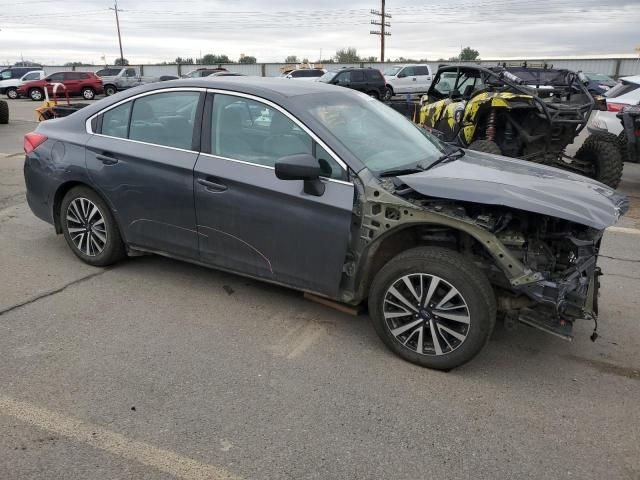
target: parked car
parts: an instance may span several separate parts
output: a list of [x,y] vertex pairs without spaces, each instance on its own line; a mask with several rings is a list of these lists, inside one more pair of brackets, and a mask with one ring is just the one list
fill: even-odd
[[34,70],[28,72],[19,78],[13,78],[5,80],[0,80],[0,94],[6,94],[8,98],[15,99],[19,97],[18,91],[18,87],[23,84],[29,81],[40,80],[45,78],[45,74],[43,70]]
[[32,71],[43,69],[40,67],[32,66],[30,67],[11,67],[4,69],[0,71],[0,80],[18,79]]
[[370,68],[344,68],[337,71],[330,71],[318,78],[318,81],[331,84],[345,87],[360,91],[369,95],[377,99],[381,99],[385,97],[386,87],[386,82],[380,71]]
[[591,73],[583,73],[589,81],[587,88],[593,95],[604,95],[610,88],[614,87],[617,83],[614,79],[605,74]]
[[314,81],[323,76],[327,71],[323,69],[313,68],[305,68],[303,69],[296,69],[286,72],[282,74],[282,78],[299,80],[310,81]]
[[28,202],[35,215],[52,224],[78,258],[93,266],[105,266],[141,252],[156,253],[291,287],[351,305],[367,302],[375,330],[387,346],[405,360],[427,367],[447,370],[472,359],[487,343],[499,312],[500,317],[520,321],[564,338],[571,338],[574,321],[596,318],[600,269],[596,265],[602,234],[629,208],[626,198],[604,185],[572,173],[519,160],[449,147],[385,105],[349,89],[340,89],[318,82],[288,82],[267,78],[210,78],[199,80],[178,80],[169,85],[151,84],[99,101],[55,122],[43,122],[25,137],[25,176]]
[[70,72],[58,72],[48,76],[44,79],[25,83],[18,88],[18,94],[22,96],[27,96],[34,101],[41,101],[45,98],[44,95],[45,87],[50,96],[52,93],[52,83],[63,83],[69,96],[81,96],[86,100],[93,100],[97,94],[103,94],[103,88],[102,80],[93,72],[84,72],[72,71]]
[[215,77],[228,76],[246,76],[246,74],[236,72],[224,71],[219,71],[221,72],[215,72],[207,76]]
[[618,136],[622,131],[622,126],[618,117],[615,115],[627,105],[636,105],[640,104],[640,75],[620,78],[619,83],[606,92],[605,96],[606,106],[606,111],[596,111],[592,116],[587,126],[589,133],[610,133]]
[[410,93],[411,94],[426,93],[430,87],[433,76],[433,72],[430,66],[425,64],[419,65],[397,65],[388,67],[383,72],[386,80],[389,98],[394,95]]
[[100,71],[107,74],[99,75],[97,71],[96,73],[102,80],[105,95],[109,96],[123,90],[143,84],[161,81],[160,76],[141,76],[137,68],[131,67],[124,67],[119,69],[115,73],[114,69],[107,69]]
[[205,67],[199,68],[191,71],[182,77],[185,78],[197,78],[206,77],[214,73],[227,71],[227,69],[222,67]]

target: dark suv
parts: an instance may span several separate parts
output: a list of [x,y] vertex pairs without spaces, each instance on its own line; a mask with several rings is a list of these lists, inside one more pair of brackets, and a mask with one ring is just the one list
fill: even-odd
[[342,86],[363,92],[375,98],[380,99],[384,98],[384,94],[386,90],[386,82],[380,71],[370,68],[344,68],[340,70],[327,72],[317,81]]

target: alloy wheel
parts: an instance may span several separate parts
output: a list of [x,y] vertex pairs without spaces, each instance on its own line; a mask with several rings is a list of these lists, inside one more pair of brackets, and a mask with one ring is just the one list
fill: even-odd
[[467,303],[459,291],[451,284],[438,276],[424,273],[416,273],[403,276],[392,284],[386,291],[383,302],[383,314],[386,327],[395,339],[406,348],[418,354],[436,356],[448,354],[460,347],[469,334],[471,320]]
[[90,100],[94,98],[95,95],[92,90],[88,89],[84,89],[86,90],[83,90],[83,96],[86,100]]
[[11,99],[15,99],[18,98],[18,95],[16,90],[15,89],[11,89],[7,91],[7,97]]
[[31,93],[31,98],[36,101],[42,100],[43,96],[42,92],[39,90],[33,90]]
[[98,207],[91,200],[81,197],[72,200],[67,209],[66,216],[66,224],[69,235],[76,248],[85,255],[93,257],[99,255],[105,248],[107,241],[107,232],[104,218]]

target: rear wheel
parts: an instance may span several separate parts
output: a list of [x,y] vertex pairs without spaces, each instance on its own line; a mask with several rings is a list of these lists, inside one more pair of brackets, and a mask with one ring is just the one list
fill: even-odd
[[390,260],[375,277],[369,295],[369,310],[375,330],[387,347],[402,358],[412,363],[428,368],[448,370],[464,364],[477,355],[487,342],[494,327],[496,312],[495,297],[488,279],[473,263],[456,252],[444,248],[418,247],[407,251]]
[[84,87],[81,91],[82,97],[86,100],[92,100],[94,99],[96,94],[94,90],[92,88],[88,87]]
[[10,99],[17,99],[19,95],[18,96],[17,89],[15,88],[10,88],[6,90],[6,96]]
[[8,124],[9,122],[9,108],[7,102],[3,101],[0,101],[0,124]]
[[116,94],[117,92],[117,90],[115,86],[113,85],[106,85],[104,88],[104,92],[106,96],[110,96]]
[[60,212],[60,220],[65,238],[73,253],[86,263],[95,266],[106,266],[112,264],[125,257],[125,247],[115,220],[107,204],[92,190],[86,187],[74,187],[66,194],[61,203]]
[[469,145],[468,149],[476,151],[498,155],[502,155],[500,147],[494,142],[490,140],[476,140]]
[[44,97],[44,93],[42,89],[38,88],[32,88],[29,92],[29,97],[30,97],[32,101],[42,101]]
[[591,172],[590,177],[607,185],[612,188],[617,188],[621,180],[623,169],[623,164],[617,139],[614,135],[611,135],[615,140],[599,135],[591,135],[583,144],[576,153],[575,158],[587,162],[591,167]]
[[390,101],[394,94],[393,90],[390,86],[386,86],[384,92],[383,99],[388,101],[389,99]]
[[620,152],[622,162],[631,162],[631,159],[629,158],[628,141],[627,134],[624,129],[617,137],[617,141]]

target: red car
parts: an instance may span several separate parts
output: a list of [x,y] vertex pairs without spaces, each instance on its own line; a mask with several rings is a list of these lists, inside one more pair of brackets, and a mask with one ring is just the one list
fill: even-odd
[[[103,88],[102,80],[93,72],[85,72],[71,71],[69,72],[58,72],[50,75],[43,80],[31,81],[20,86],[17,90],[20,96],[28,96],[34,101],[42,101],[44,98],[44,90],[46,87],[50,96],[53,92],[53,83],[62,83],[70,96],[81,96],[88,101],[94,99],[97,94],[103,94]],[[64,95],[63,89],[58,89],[58,95]]]

